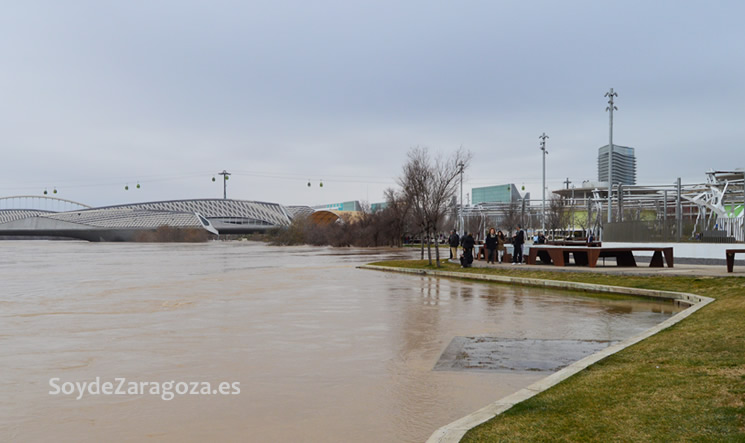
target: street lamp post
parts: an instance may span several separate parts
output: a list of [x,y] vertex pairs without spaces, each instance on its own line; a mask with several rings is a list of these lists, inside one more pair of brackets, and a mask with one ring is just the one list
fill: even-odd
[[614,97],[619,96],[611,87],[609,91],[604,96],[609,98],[608,104],[610,105],[606,109],[609,113],[609,141],[608,164],[608,197],[607,220],[609,224],[612,220],[612,187],[613,183],[612,176],[612,166],[613,144],[613,111],[618,109],[614,104]]
[[539,138],[541,142],[542,160],[543,171],[542,194],[542,232],[545,236],[545,222],[546,218],[545,203],[545,199],[546,185],[545,181],[546,173],[545,175],[546,165],[546,154],[549,154],[546,150],[546,139],[549,138],[544,132]]

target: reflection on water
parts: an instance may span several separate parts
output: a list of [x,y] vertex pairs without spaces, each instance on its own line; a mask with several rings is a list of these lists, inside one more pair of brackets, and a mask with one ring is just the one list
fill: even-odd
[[[158,441],[423,441],[437,428],[543,377],[546,373],[432,371],[437,361],[454,337],[489,336],[505,339],[542,339],[618,341],[652,326],[678,310],[671,305],[647,301],[608,301],[543,290],[367,271],[354,268],[358,264],[413,255],[411,251],[336,249],[302,247],[278,248],[244,242],[187,245],[97,244],[70,242],[0,242],[0,282],[0,440],[29,441],[140,441],[149,438]],[[66,381],[111,381],[120,376],[132,381],[240,382],[240,395],[181,395],[170,401],[149,395],[49,396],[51,377]]]

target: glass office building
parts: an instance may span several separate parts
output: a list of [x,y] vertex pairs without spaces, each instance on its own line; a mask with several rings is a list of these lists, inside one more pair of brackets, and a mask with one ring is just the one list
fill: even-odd
[[[613,144],[612,180],[613,184],[620,183],[624,185],[636,185],[636,161],[634,148],[621,146]],[[598,181],[608,183],[608,160],[609,144],[598,149]]]
[[312,208],[317,210],[322,209],[336,211],[360,211],[363,209],[358,201],[348,201],[346,202],[336,203],[314,206]]
[[498,185],[476,188],[472,188],[472,204],[475,205],[483,203],[508,203],[519,200],[522,198],[517,188],[514,184],[506,184],[502,185]]

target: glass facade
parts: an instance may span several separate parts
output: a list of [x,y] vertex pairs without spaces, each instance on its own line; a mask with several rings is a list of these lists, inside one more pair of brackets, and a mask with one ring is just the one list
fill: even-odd
[[510,203],[521,198],[515,184],[505,184],[503,185],[499,185],[476,188],[472,188],[472,204],[474,205],[482,203]]
[[361,204],[357,201],[349,201],[345,202],[327,204],[325,205],[313,206],[313,209],[323,209],[335,211],[361,211]]
[[[612,173],[613,183],[620,183],[624,185],[636,185],[636,161],[634,148],[621,146],[613,144],[613,171]],[[598,180],[602,182],[608,182],[608,158],[609,146],[606,145],[598,149]]]

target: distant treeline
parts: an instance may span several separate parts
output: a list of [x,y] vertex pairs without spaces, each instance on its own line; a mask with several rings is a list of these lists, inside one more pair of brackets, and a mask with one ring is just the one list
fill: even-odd
[[211,238],[211,234],[203,228],[179,228],[163,225],[152,231],[144,231],[135,235],[134,242],[170,242],[189,243],[206,242]]
[[393,212],[387,209],[371,213],[363,213],[353,219],[342,215],[340,221],[324,225],[317,224],[306,217],[299,217],[294,219],[289,227],[271,230],[265,235],[265,239],[275,245],[296,245],[300,244],[319,245],[328,245],[338,247],[354,246],[361,247],[388,246],[402,246],[403,228],[401,221],[393,216]]

